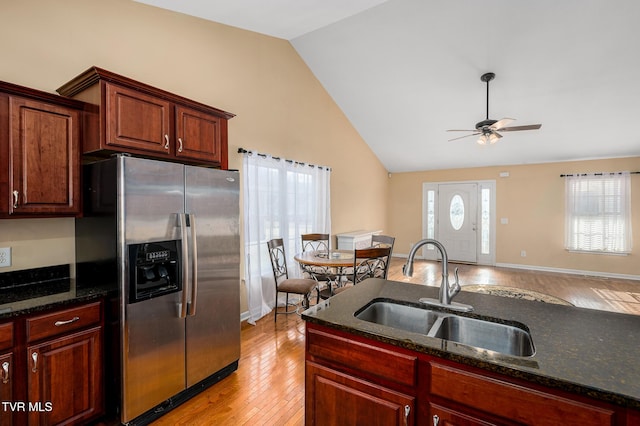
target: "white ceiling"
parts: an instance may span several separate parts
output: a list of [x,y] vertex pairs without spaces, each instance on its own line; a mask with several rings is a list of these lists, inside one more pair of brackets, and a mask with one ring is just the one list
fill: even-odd
[[[181,0],[137,0],[157,6],[289,40],[389,172],[547,162],[640,155],[640,135],[636,124],[640,119],[640,5],[637,0],[386,0]],[[488,70],[497,73],[490,85],[490,118],[516,117],[515,125],[542,123],[541,130],[505,133],[497,145],[477,146],[475,137],[447,142],[462,133],[447,133],[446,129],[471,129],[485,117],[486,87],[479,77]]]

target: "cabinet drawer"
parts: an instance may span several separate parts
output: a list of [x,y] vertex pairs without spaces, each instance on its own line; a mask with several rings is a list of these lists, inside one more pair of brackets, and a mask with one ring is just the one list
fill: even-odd
[[322,332],[318,330],[308,329],[308,344],[307,349],[309,354],[315,357],[322,358],[336,365],[341,365],[377,376],[393,382],[409,386],[415,386],[416,382],[417,356],[402,354],[360,342]]
[[8,323],[0,324],[0,351],[7,349],[10,349],[13,345],[13,322]]
[[431,394],[439,396],[463,405],[511,420],[515,423],[543,425],[557,425],[560,419],[564,425],[598,426],[616,424],[615,411],[531,389],[494,379],[436,364],[431,365]]
[[96,302],[90,304],[59,311],[30,318],[26,320],[27,341],[31,342],[56,335],[84,328],[99,323],[101,319],[101,302]]

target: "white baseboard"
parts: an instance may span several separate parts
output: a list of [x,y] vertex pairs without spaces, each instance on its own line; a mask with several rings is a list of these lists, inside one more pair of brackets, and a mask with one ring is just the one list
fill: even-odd
[[560,273],[592,277],[613,278],[619,279],[640,280],[640,275],[622,274],[594,271],[580,270],[560,268],[547,267],[528,265],[502,263],[498,263],[494,266],[507,268],[529,270],[536,271]]
[[246,312],[242,312],[241,315],[240,320],[241,322],[244,321],[248,320],[250,318],[250,314],[249,311],[244,311]]

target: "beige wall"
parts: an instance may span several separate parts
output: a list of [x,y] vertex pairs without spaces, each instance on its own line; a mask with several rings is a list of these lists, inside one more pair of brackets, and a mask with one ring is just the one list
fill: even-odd
[[[497,217],[509,217],[509,225],[497,225],[497,262],[502,263],[640,275],[637,249],[628,257],[582,255],[566,253],[563,249],[563,180],[558,177],[560,173],[609,170],[640,170],[640,158],[586,162],[435,171],[393,174],[389,179],[386,171],[288,42],[166,11],[127,0],[63,0],[55,1],[24,0],[3,2],[2,9],[0,79],[50,92],[91,66],[95,65],[178,94],[238,114],[229,123],[229,163],[231,168],[241,168],[241,156],[235,152],[241,147],[296,160],[332,167],[332,217],[334,234],[359,229],[380,229],[397,236],[396,253],[407,253],[410,245],[421,237],[421,184],[425,182],[495,179],[497,186]],[[0,220],[0,247],[14,246],[14,269],[73,262],[73,219],[36,220]],[[634,240],[640,245],[640,178],[636,174],[634,181]],[[499,171],[510,171],[510,177],[504,180],[498,177]],[[518,256],[523,248],[528,254],[525,259]]]
[[[290,159],[332,167],[332,234],[359,229],[386,229],[387,213],[384,203],[388,194],[387,172],[297,54],[289,42],[163,10],[127,0],[62,0],[56,1],[22,0],[2,2],[0,80],[51,92],[75,76],[94,65],[227,111],[237,114],[229,123],[229,168],[241,168],[241,156],[236,149],[240,147]],[[15,227],[33,230],[30,245],[15,252],[16,265],[32,267],[50,264],[49,246],[41,247],[36,236],[60,230],[62,240],[73,241],[73,220],[63,220],[65,227],[59,227],[59,220],[40,222],[36,228],[28,220],[0,220],[0,247],[18,244],[9,231]],[[62,262],[72,261],[74,246],[64,248],[70,253]]]
[[[451,182],[481,180],[496,180],[496,264],[503,264],[556,269],[589,271],[613,274],[640,276],[640,260],[638,255],[640,240],[640,175],[632,175],[632,203],[633,227],[635,247],[632,254],[628,256],[597,255],[570,253],[564,250],[564,179],[560,178],[560,174],[627,170],[640,171],[640,157],[633,158],[525,165],[431,171],[393,174],[391,179],[389,223],[390,232],[397,237],[394,252],[408,254],[411,244],[417,242],[422,237],[422,183],[427,182]],[[503,178],[499,177],[500,172],[509,172],[509,177]],[[500,218],[508,218],[508,224],[500,225]],[[526,250],[527,257],[520,257],[521,250]]]

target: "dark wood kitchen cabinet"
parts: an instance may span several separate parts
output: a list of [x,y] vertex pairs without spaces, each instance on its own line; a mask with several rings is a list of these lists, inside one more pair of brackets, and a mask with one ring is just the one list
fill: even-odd
[[432,356],[307,322],[306,340],[305,425],[340,424],[404,424],[403,408],[407,407],[407,424],[436,426],[525,425],[615,425],[632,426],[640,420],[640,411],[616,406],[581,395],[532,383]]
[[0,215],[4,217],[27,217],[72,216],[79,215],[81,210],[80,195],[80,152],[84,103],[7,83],[0,82],[0,157],[0,169],[2,173],[0,180]]
[[415,425],[417,356],[397,353],[365,343],[326,333],[320,330],[307,330],[307,359],[305,369],[305,425],[339,425],[350,424]]
[[84,155],[105,156],[117,152],[125,152],[147,157],[192,164],[197,164],[226,169],[228,165],[228,144],[227,123],[233,114],[202,104],[99,68],[93,67],[58,89],[60,94],[82,100],[95,106],[94,113],[89,115],[84,138],[83,151]]
[[490,377],[436,362],[430,362],[429,414],[433,421],[438,420],[440,425],[452,424],[475,425],[497,424],[502,425],[557,425],[560,418],[565,425],[595,426],[616,424],[616,411],[611,407],[596,405],[577,398],[571,398],[509,382],[496,377]]
[[[13,322],[8,322],[0,325],[0,402],[6,403],[14,401],[13,394],[13,389],[15,381],[14,376],[15,376],[13,356]],[[0,407],[0,425],[12,426],[14,424],[13,415],[9,407],[4,404]]]
[[98,326],[87,330],[52,339],[27,347],[27,357],[29,364],[27,390],[30,400],[37,404],[37,410],[29,410],[29,424],[34,425],[76,423],[93,418],[102,411],[102,363],[101,330]]
[[16,330],[10,352],[5,353],[0,349],[0,369],[5,361],[9,363],[9,384],[6,388],[4,371],[0,376],[0,394],[3,401],[13,401],[13,405],[0,412],[0,424],[57,425],[74,425],[89,424],[104,414],[103,304],[101,300],[18,318],[0,325],[0,339],[2,339],[3,329],[9,325]]
[[306,366],[306,384],[309,388],[312,395],[311,402],[305,412],[307,424],[320,425],[347,425],[366,424],[395,425],[399,426],[412,425],[411,412],[415,406],[415,398],[382,386],[362,380],[333,369],[310,362]]

